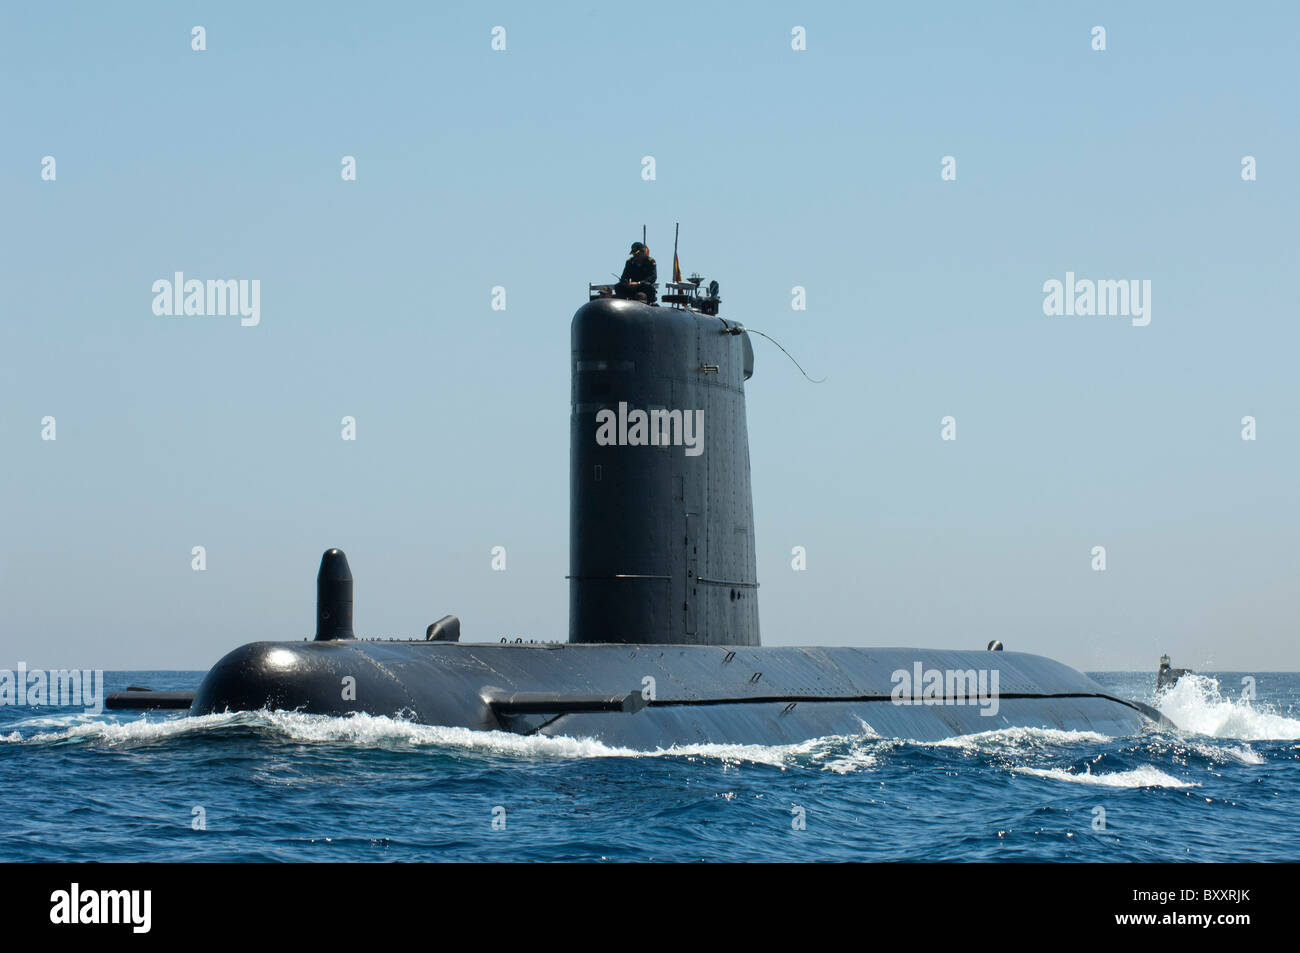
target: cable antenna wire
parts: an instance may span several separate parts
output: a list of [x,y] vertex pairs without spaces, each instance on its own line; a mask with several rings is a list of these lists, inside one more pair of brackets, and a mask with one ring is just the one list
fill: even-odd
[[747,326],[745,330],[751,333],[760,335],[775,344],[792,362],[804,377],[812,383],[817,384],[825,382],[827,377],[813,378],[806,372],[795,358],[774,338],[764,332]]

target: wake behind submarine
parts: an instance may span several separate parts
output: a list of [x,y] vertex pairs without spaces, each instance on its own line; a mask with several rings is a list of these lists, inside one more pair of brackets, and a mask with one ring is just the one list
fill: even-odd
[[571,323],[569,642],[563,643],[461,642],[459,620],[450,615],[431,625],[424,639],[370,641],[353,635],[353,578],[345,554],[331,548],[320,561],[315,640],[251,643],[234,649],[211,668],[194,694],[133,689],[107,698],[109,708],[182,708],[192,715],[267,709],[340,716],[361,713],[477,730],[593,738],[607,744],[648,750],[691,743],[787,744],[830,735],[862,735],[930,740],[1015,726],[1095,731],[1114,736],[1134,733],[1148,723],[1169,724],[1153,707],[1109,695],[1098,683],[1062,663],[1031,654],[994,650],[761,646],[745,392],[755,364],[750,337],[743,325],[719,315],[718,285],[696,277],[668,284],[662,305],[616,296],[614,287],[595,285]]

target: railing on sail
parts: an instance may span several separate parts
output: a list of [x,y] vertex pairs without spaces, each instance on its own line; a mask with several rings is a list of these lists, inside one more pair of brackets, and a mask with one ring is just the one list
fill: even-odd
[[703,278],[697,274],[692,274],[686,282],[670,282],[665,285],[672,292],[662,295],[663,303],[711,315],[717,315],[720,302],[718,281],[710,281],[706,289],[699,288]]
[[[589,300],[594,300],[598,298],[603,298],[620,297],[616,292],[617,282],[613,283],[589,283]],[[652,287],[657,291],[659,287],[659,283],[652,283]]]

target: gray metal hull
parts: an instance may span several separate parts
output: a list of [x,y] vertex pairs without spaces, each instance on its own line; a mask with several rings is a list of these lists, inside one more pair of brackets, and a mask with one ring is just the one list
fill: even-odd
[[[207,674],[190,707],[195,716],[228,710],[285,709],[339,717],[357,713],[401,717],[429,725],[591,738],[644,751],[696,743],[787,744],[824,736],[865,734],[925,741],[1016,726],[1132,734],[1160,715],[1145,706],[1112,698],[1092,680],[1056,661],[1019,653],[897,648],[761,648],[744,384],[753,375],[754,351],[742,326],[714,315],[602,298],[581,306],[572,321],[570,552],[570,630],[567,644],[478,644],[449,641],[360,641],[352,638],[352,575],[341,551],[326,551],[319,571],[316,642],[247,644],[226,656]],[[459,622],[428,634],[458,639]],[[900,672],[911,683],[900,692]]]
[[[284,709],[339,716],[357,712],[407,718],[424,724],[596,739],[607,744],[645,750],[700,743],[784,745],[824,736],[867,734],[925,741],[1010,727],[1037,727],[1098,732],[1110,736],[1130,735],[1161,716],[1147,706],[1110,697],[1095,681],[1056,661],[1024,653],[945,650],[595,644],[525,644],[351,641],[255,643],[236,649],[213,667],[198,690],[190,714],[199,715],[228,710]],[[997,698],[897,698],[895,672],[913,672],[918,664],[925,670],[998,672]],[[559,708],[566,697],[634,692],[650,698],[640,711],[503,714],[489,699],[519,692],[553,695]]]

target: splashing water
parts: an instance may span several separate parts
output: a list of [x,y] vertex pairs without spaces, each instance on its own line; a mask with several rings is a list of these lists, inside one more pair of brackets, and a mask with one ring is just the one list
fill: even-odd
[[[574,759],[590,758],[695,757],[731,763],[747,762],[781,768],[808,755],[821,756],[826,748],[846,739],[822,738],[789,745],[700,744],[680,745],[647,751],[609,745],[594,739],[538,735],[524,736],[507,732],[427,725],[390,717],[361,713],[343,717],[265,710],[197,716],[142,717],[125,721],[81,714],[28,719],[11,726],[14,730],[0,737],[0,743],[37,747],[76,744],[92,744],[125,747],[156,744],[192,736],[215,736],[251,730],[271,740],[335,747],[355,747],[370,750],[434,749],[476,751],[492,754],[522,757]],[[26,735],[19,729],[44,729]]]
[[1129,770],[1110,773],[1092,774],[1089,766],[1085,766],[1085,770],[1081,773],[1062,768],[1046,768],[1018,767],[1011,769],[1016,773],[1070,782],[1120,788],[1143,788],[1147,787],[1182,788],[1197,786],[1194,782],[1182,781],[1152,766],[1143,766]]
[[1156,696],[1156,705],[1181,731],[1220,738],[1261,741],[1266,740],[1300,740],[1300,721],[1274,712],[1249,700],[1225,698],[1222,693],[1219,679],[1211,676],[1188,674],[1179,679],[1172,687]]

